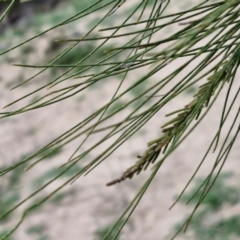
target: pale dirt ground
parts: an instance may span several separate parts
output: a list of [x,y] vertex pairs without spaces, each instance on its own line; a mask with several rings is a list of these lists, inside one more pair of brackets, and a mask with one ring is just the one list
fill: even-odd
[[[136,134],[103,163],[85,178],[81,178],[72,185],[67,185],[63,191],[74,189],[75,194],[66,198],[56,208],[49,204],[44,205],[40,212],[35,213],[27,218],[16,233],[16,239],[22,240],[38,239],[26,234],[25,230],[29,225],[42,224],[47,225],[46,234],[52,240],[95,239],[93,232],[109,224],[118,217],[138,191],[148,176],[150,170],[130,180],[108,188],[104,185],[109,181],[121,175],[123,171],[135,162],[137,154],[141,154],[145,149],[148,142],[160,135],[160,126],[166,121],[165,114],[183,106],[191,100],[191,95],[183,95],[172,101],[152,118],[150,122],[143,128],[142,133]],[[178,204],[170,211],[168,210],[177,194],[179,194],[198,165],[214,134],[217,129],[224,99],[224,92],[214,106],[207,117],[179,148],[168,159],[163,165],[123,231],[122,239],[129,240],[162,240],[173,233],[173,227],[188,215],[191,209]],[[0,164],[9,165],[15,161],[19,160],[19,156],[36,150],[93,112],[110,98],[116,83],[103,85],[99,88],[94,88],[84,94],[84,99],[80,101],[75,98],[41,109],[0,121]],[[30,75],[29,70],[17,68],[1,62],[0,78],[1,77],[0,101],[1,107],[41,84],[42,79],[38,77],[38,83],[29,84],[27,88],[20,88],[11,92],[6,84],[16,81],[20,75]],[[31,182],[46,171],[59,166],[67,160],[71,153],[80,144],[78,139],[52,160],[40,163],[31,170],[25,173],[21,182],[18,187],[23,198],[32,192]],[[225,172],[231,172],[235,173],[234,184],[239,185],[239,156],[240,143],[239,137],[223,170]],[[49,35],[34,42],[38,45],[39,53],[32,57],[28,62],[44,58],[40,54],[43,49],[47,49],[49,42]],[[209,155],[198,175],[206,177],[215,159],[216,153]],[[228,217],[230,215],[240,213],[240,204],[230,208],[225,208],[212,218]],[[56,188],[63,181],[56,181],[43,191],[47,193]],[[129,74],[129,79],[140,77],[147,70],[143,68],[142,72],[139,71]],[[19,219],[21,213],[27,205],[26,203],[18,212],[9,226]],[[175,239],[194,239],[190,231],[185,235],[181,235]],[[87,149],[95,139],[90,138],[82,149]],[[151,81],[155,81],[162,77],[162,73],[157,73]],[[178,63],[173,63],[166,71],[176,68]],[[101,147],[98,151],[90,154],[89,159],[93,158],[95,154],[105,147]],[[228,128],[224,127],[220,144]],[[239,83],[235,81],[234,89],[238,88]],[[236,80],[240,77],[240,72],[237,72]],[[176,7],[174,4],[170,10]],[[234,109],[238,108],[236,103]],[[227,126],[232,123],[228,121]]]

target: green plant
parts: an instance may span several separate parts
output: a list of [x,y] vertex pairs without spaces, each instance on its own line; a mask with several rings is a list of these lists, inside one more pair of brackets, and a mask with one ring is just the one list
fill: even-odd
[[[9,221],[11,216],[12,216],[12,213],[8,214],[8,215],[2,216],[9,208],[10,209],[15,206],[20,199],[20,191],[19,189],[21,178],[24,173],[24,164],[16,168],[11,169],[11,170],[6,177],[4,183],[3,181],[0,187],[0,213],[1,217],[0,222],[5,222]],[[4,167],[0,169],[1,173],[2,172],[4,171],[5,167]],[[20,161],[26,157],[24,156],[20,157]]]
[[33,225],[28,228],[27,229],[26,231],[28,235],[34,236],[38,237],[35,239],[40,240],[48,240],[49,238],[45,233],[46,227],[45,225],[39,224],[37,225]]
[[[195,239],[204,240],[212,239],[213,240],[224,240],[231,239],[231,237],[235,237],[232,239],[238,239],[240,235],[239,227],[240,221],[239,215],[233,215],[227,218],[221,219],[217,214],[223,210],[223,205],[226,204],[233,206],[240,202],[240,193],[238,188],[233,186],[227,186],[225,182],[230,176],[229,174],[225,174],[220,176],[211,190],[202,203],[202,208],[200,212],[195,215],[191,222],[189,227],[194,233]],[[185,195],[181,201],[183,204],[191,200],[189,203],[193,204],[197,202],[200,196],[200,193],[195,194],[200,184],[205,179],[199,179],[196,184],[196,187],[189,193]],[[211,216],[215,214],[216,221],[211,221]],[[180,223],[176,228],[178,229],[181,225]]]
[[[178,97],[181,93],[190,89],[198,83],[199,88],[188,104],[166,115],[171,118],[162,125],[162,134],[148,143],[145,151],[139,150],[139,154],[135,164],[131,166],[117,178],[110,181],[107,186],[113,185],[134,177],[153,164],[153,170],[139,192],[103,239],[111,238],[116,239],[162,165],[167,160],[169,155],[179,147],[205,117],[220,95],[224,93],[224,100],[214,136],[198,167],[176,201],[178,202],[202,165],[211,150],[217,153],[213,167],[197,192],[198,199],[192,212],[182,227],[186,229],[199,206],[209,194],[235,143],[239,133],[240,127],[238,122],[240,110],[239,105],[235,108],[239,94],[239,87],[235,77],[239,64],[240,49],[239,38],[239,1],[233,0],[212,2],[208,1],[203,1],[196,4],[183,11],[166,13],[170,1],[146,0],[140,1],[125,14],[122,23],[115,23],[110,27],[106,26],[109,18],[114,20],[114,14],[119,12],[126,4],[126,0],[75,1],[76,14],[64,20],[60,20],[62,14],[54,13],[51,18],[43,18],[56,25],[23,42],[1,52],[2,56],[57,28],[67,29],[73,23],[98,13],[100,17],[93,27],[87,30],[80,38],[56,39],[58,43],[63,45],[58,54],[46,63],[37,65],[16,63],[15,66],[42,70],[14,87],[14,89],[34,81],[36,77],[50,69],[62,70],[58,75],[31,92],[13,101],[4,107],[7,108],[35,94],[42,94],[39,98],[14,110],[0,112],[1,119],[19,115],[55,104],[75,96],[96,85],[113,84],[115,76],[123,75],[117,86],[113,85],[112,95],[108,102],[67,131],[24,159],[0,171],[0,177],[4,178],[7,173],[28,163],[27,171],[50,155],[52,149],[61,149],[83,135],[83,139],[71,156],[58,170],[48,172],[44,177],[44,185],[36,190],[24,200],[29,200],[57,179],[75,169],[64,183],[32,206],[26,207],[18,224],[1,239],[6,239],[20,226],[31,210],[42,205],[51,197],[67,185],[75,181],[81,176],[89,173],[139,130],[165,106]],[[87,155],[110,139],[112,139],[108,147],[81,168],[77,168],[79,161],[83,161]],[[100,140],[83,151],[82,147],[91,135],[103,134]],[[142,73],[141,77],[127,81],[130,73],[147,67],[152,67]],[[168,35],[163,34],[165,30],[175,24],[183,24],[183,27]],[[112,123],[111,121],[116,115],[129,109],[130,104],[135,107]],[[0,22],[16,2],[12,0],[0,18]],[[223,204],[214,198],[207,201],[218,208]],[[0,216],[0,219],[4,218],[20,205],[19,203]],[[166,69],[179,59],[181,63],[166,73]],[[156,81],[149,81],[158,72],[162,73],[161,78]],[[222,131],[229,117],[231,123],[226,133]],[[134,94],[128,101],[123,100],[129,92]],[[161,96],[152,103],[152,99],[160,92]],[[50,93],[41,93],[42,89],[51,89]],[[94,31],[100,27],[98,34]]]
[[31,226],[26,230],[28,234],[40,234],[44,232],[45,228],[45,226],[43,225],[33,225]]
[[[231,186],[226,186],[225,182],[228,178],[232,177],[232,174],[228,173],[227,174],[225,173],[226,174],[221,174],[217,180],[209,193],[203,201],[202,204],[208,207],[212,210],[219,210],[222,206],[225,202],[233,204],[236,203],[240,200],[240,197],[236,188]],[[194,204],[197,202],[201,195],[200,196],[199,188],[201,188],[204,181],[204,179],[200,178],[196,180],[196,184],[195,188],[190,192],[192,193],[185,194],[182,199],[181,202],[188,202],[188,200],[190,204]]]
[[[121,238],[121,236],[119,236],[117,231],[116,230],[112,231],[111,231],[112,225],[108,225],[110,226],[107,226],[104,228],[99,229],[95,231],[96,240],[105,238],[106,240],[110,240],[115,238],[116,240],[120,240]],[[108,232],[112,232],[109,235]]]
[[[4,237],[7,233],[9,231],[7,230],[0,232],[0,238]],[[13,240],[13,238],[11,237],[9,237],[8,240]]]

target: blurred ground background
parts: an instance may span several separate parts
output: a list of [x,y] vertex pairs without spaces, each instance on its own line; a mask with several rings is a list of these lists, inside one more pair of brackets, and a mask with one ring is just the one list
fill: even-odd
[[[30,214],[21,226],[10,239],[15,240],[46,240],[101,239],[114,221],[119,216],[147,178],[149,171],[129,181],[107,188],[105,184],[120,175],[124,170],[135,162],[136,156],[144,151],[146,144],[160,134],[160,127],[165,120],[165,114],[183,106],[191,100],[197,87],[187,91],[179,97],[177,101],[172,101],[167,108],[163,108],[151,121],[118,150],[107,160],[87,177],[81,178],[72,185],[67,186],[53,197],[39,209]],[[168,210],[176,197],[181,191],[198,165],[212,138],[217,128],[224,99],[220,97],[210,114],[169,159],[163,166],[154,180],[149,189],[118,239],[127,240],[149,240],[169,239],[190,212],[194,205],[185,203],[210,170],[216,154],[210,155],[183,200],[170,211]],[[75,96],[70,99],[45,108],[29,112],[13,117],[0,120],[0,169],[4,168],[32,153],[97,109],[110,99],[113,93],[111,88],[106,80],[106,83]],[[236,240],[240,238],[240,182],[239,173],[240,143],[238,139],[223,170],[222,174],[211,192],[196,215],[185,235],[180,235],[175,239],[218,240]],[[34,64],[45,63],[59,51],[61,45],[55,43],[55,39],[79,37],[101,17],[94,15],[65,27],[53,31],[20,48],[0,57],[0,103],[2,107],[50,80],[60,72],[52,70],[46,72],[24,86],[12,91],[10,89],[34,74],[35,70],[13,67],[11,63],[29,63]],[[29,4],[25,7],[9,16],[1,25],[0,52],[56,24],[87,6],[93,1],[73,1],[46,1],[33,5]],[[76,140],[71,146],[61,149],[54,150],[49,157],[29,171],[24,171],[26,165],[20,167],[3,177],[0,186],[0,215],[52,178],[60,171],[58,167],[66,161],[80,142]],[[78,48],[63,59],[62,63],[70,64],[75,63],[82,58],[94,48],[94,43],[81,43]],[[23,209],[31,203],[26,203],[15,212],[2,220],[0,224],[0,238],[20,219]],[[61,179],[55,182],[41,192],[42,196],[54,189],[71,174],[82,168],[80,162],[70,174],[63,175]],[[112,25],[117,18],[123,16],[129,9],[134,7],[134,0],[110,19],[104,26]],[[168,10],[185,9],[188,3],[179,3],[175,1]],[[33,101],[39,96],[30,96],[23,103]],[[139,71],[130,75],[136,78],[144,74]],[[129,96],[138,94],[139,89],[131,91]],[[156,74],[150,81],[157,81],[160,75]],[[94,152],[86,157],[92,160]],[[83,150],[92,144],[88,141]],[[118,84],[119,79],[110,79]],[[29,202],[37,201],[38,196]],[[227,127],[223,132],[222,137],[227,131]]]

